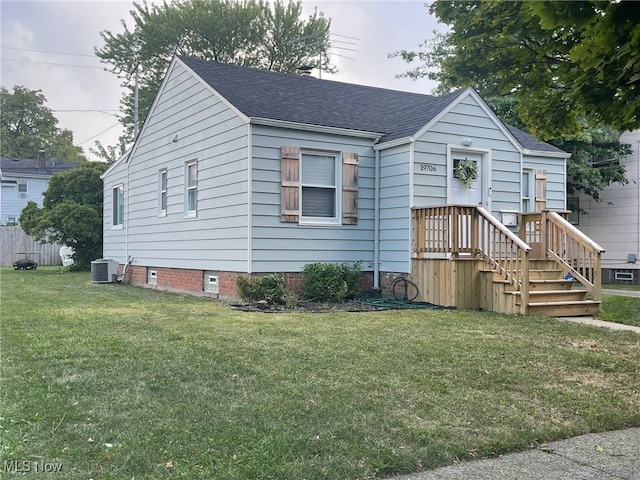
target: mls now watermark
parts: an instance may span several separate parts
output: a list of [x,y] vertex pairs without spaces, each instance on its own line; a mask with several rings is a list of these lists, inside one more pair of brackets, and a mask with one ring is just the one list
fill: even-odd
[[41,460],[18,460],[10,459],[3,461],[3,472],[8,473],[58,473],[62,472],[62,462],[49,462]]

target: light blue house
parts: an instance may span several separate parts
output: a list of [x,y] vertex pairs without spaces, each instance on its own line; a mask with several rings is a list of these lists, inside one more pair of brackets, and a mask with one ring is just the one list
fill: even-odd
[[17,225],[22,210],[30,200],[42,207],[43,193],[47,190],[49,180],[53,174],[65,171],[79,166],[81,164],[74,162],[63,162],[55,158],[46,159],[42,154],[38,159],[9,158],[5,157],[0,158],[0,225]]
[[[236,275],[287,272],[294,287],[305,264],[316,262],[361,262],[368,282],[381,288],[395,275],[412,275],[412,260],[415,256],[413,212],[416,208],[449,205],[474,205],[498,222],[507,218],[511,231],[518,231],[517,216],[524,212],[565,209],[566,153],[500,121],[473,88],[438,97],[349,84],[295,75],[277,73],[175,56],[131,152],[105,172],[104,257],[127,265],[129,281],[163,288],[234,296]],[[464,159],[474,161],[478,172],[467,187],[456,175],[455,167]]]

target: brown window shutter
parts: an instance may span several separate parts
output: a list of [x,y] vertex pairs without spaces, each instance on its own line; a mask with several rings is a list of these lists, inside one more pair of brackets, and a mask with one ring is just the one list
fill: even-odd
[[343,152],[342,157],[342,224],[357,224],[358,220],[358,153]]
[[299,222],[299,171],[300,151],[299,147],[281,147],[281,222]]
[[541,212],[546,209],[546,205],[547,201],[546,196],[546,184],[547,176],[545,170],[535,170],[535,212]]

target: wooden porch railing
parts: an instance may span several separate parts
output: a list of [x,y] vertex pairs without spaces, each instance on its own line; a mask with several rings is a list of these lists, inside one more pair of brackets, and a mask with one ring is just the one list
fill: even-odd
[[456,258],[470,257],[483,259],[520,293],[521,297],[520,305],[521,313],[526,314],[529,296],[529,253],[532,248],[510,230],[503,225],[482,207],[476,206],[447,205],[439,207],[421,207],[412,209],[413,223],[413,249],[415,258],[425,258],[430,254],[449,254]]
[[542,258],[554,260],[561,266],[565,274],[570,274],[592,293],[595,301],[601,301],[602,294],[601,283],[601,257],[605,250],[570,223],[557,212],[546,211],[538,213],[530,213],[522,214],[520,238],[530,245],[538,242],[541,247],[540,254]]

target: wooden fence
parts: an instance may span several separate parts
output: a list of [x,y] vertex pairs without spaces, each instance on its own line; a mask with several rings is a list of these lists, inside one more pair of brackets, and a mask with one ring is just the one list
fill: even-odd
[[59,253],[60,245],[56,244],[42,244],[24,232],[20,226],[0,226],[0,266],[10,266],[17,260],[24,258],[28,258],[35,261],[39,265],[62,265]]

